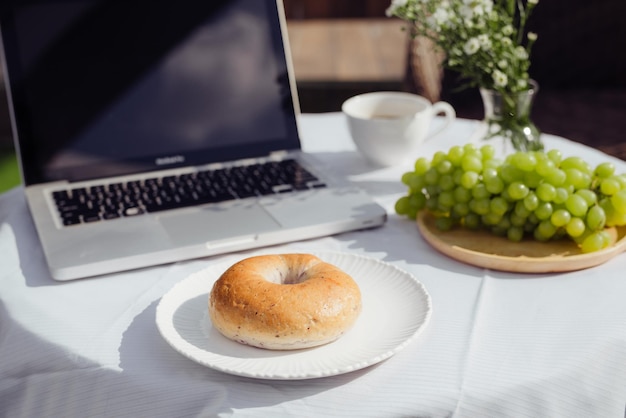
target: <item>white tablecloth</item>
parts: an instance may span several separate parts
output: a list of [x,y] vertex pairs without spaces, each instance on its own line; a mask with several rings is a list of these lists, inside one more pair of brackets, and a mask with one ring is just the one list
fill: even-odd
[[[409,166],[378,169],[369,166],[355,151],[340,113],[301,116],[303,147],[367,190],[389,213],[388,223],[380,228],[279,246],[274,250],[334,250],[379,258],[411,273],[423,283],[433,299],[433,316],[427,329],[402,351],[376,366],[333,377],[296,381],[271,381],[232,376],[202,366],[175,352],[161,337],[155,325],[155,309],[161,297],[177,282],[213,263],[239,259],[253,251],[116,274],[107,277],[59,283],[52,280],[46,270],[42,253],[20,187],[0,196],[0,417],[209,417],[213,416],[312,417],[415,417],[624,417],[626,394],[626,255],[621,255],[597,268],[561,274],[524,275],[492,271],[461,264],[434,251],[424,242],[411,222],[393,214],[393,202],[406,191],[398,178]],[[581,155],[590,163],[613,160],[621,172],[626,171],[626,163],[564,139],[546,136],[547,147],[561,149],[565,155]],[[475,127],[474,122],[460,120],[446,133],[424,145],[423,155],[466,141]]]

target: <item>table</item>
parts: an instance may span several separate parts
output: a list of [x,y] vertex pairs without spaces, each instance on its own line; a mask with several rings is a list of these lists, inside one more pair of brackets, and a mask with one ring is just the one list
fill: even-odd
[[[368,165],[354,149],[341,113],[301,115],[303,147],[368,191],[389,213],[388,223],[380,228],[278,246],[275,251],[332,250],[368,256],[386,261],[414,275],[432,296],[433,313],[429,326],[417,339],[387,361],[355,372],[324,378],[295,381],[258,380],[225,374],[199,365],[177,353],[160,337],[155,322],[155,309],[161,297],[176,283],[211,264],[236,259],[255,251],[208,258],[117,274],[102,278],[56,283],[49,276],[20,187],[0,195],[0,415],[10,417],[356,417],[388,417],[411,416],[436,417],[623,417],[626,403],[626,255],[621,255],[597,268],[561,274],[524,275],[493,271],[462,264],[433,251],[422,239],[412,223],[393,214],[393,203],[405,191],[398,178],[409,166],[376,169]],[[460,119],[451,128],[422,147],[423,156],[467,140],[477,123]],[[547,147],[561,149],[565,155],[581,155],[590,163],[609,160],[626,172],[626,163],[562,138],[545,136]]]

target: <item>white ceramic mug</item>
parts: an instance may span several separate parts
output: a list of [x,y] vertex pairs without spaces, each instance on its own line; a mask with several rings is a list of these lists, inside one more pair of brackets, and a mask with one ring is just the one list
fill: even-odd
[[[419,95],[403,92],[374,92],[358,95],[350,98],[343,103],[342,110],[346,116],[350,133],[355,144],[360,153],[373,164],[380,166],[390,166],[405,162],[416,157],[419,146],[427,139],[431,138],[440,133],[449,126],[456,118],[455,110],[449,103],[440,101],[433,104],[427,99]],[[437,114],[442,114],[446,117],[439,126],[431,132],[431,122]]]

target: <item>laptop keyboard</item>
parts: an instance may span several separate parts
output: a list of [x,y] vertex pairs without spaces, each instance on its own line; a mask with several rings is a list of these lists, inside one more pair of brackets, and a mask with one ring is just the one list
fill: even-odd
[[53,198],[65,226],[114,219],[203,204],[221,202],[238,199],[326,187],[326,185],[292,159],[280,161],[272,161],[264,163],[195,172],[181,175],[150,178],[144,180],[68,189],[53,192]]

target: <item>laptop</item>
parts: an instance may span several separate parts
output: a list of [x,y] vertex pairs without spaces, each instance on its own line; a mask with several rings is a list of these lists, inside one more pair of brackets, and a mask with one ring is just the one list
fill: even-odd
[[387,212],[360,189],[332,173],[332,167],[319,166],[320,160],[301,151],[297,122],[298,102],[289,55],[282,1],[271,0],[202,1],[198,0],[1,0],[0,16],[5,76],[13,130],[27,200],[53,279],[64,281],[330,235],[383,225]]

